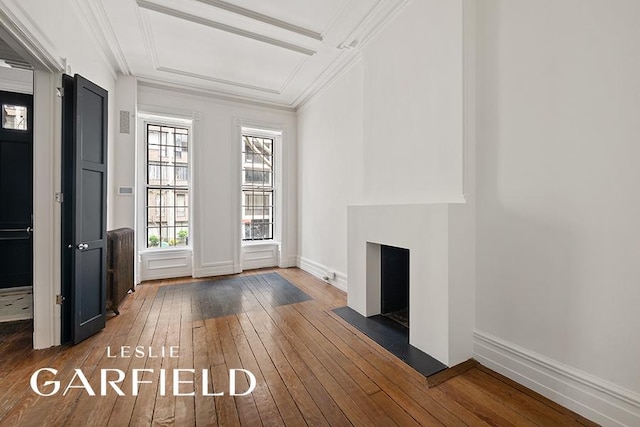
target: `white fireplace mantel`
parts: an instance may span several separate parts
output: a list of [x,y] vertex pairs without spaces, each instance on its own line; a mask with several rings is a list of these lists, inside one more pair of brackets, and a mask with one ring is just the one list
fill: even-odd
[[472,357],[472,338],[474,314],[474,264],[473,217],[470,206],[466,204],[420,204],[416,205],[394,205],[350,206],[348,210],[348,306],[365,316],[380,314],[379,245],[388,245],[410,249],[410,260],[409,343],[447,365],[452,366]]

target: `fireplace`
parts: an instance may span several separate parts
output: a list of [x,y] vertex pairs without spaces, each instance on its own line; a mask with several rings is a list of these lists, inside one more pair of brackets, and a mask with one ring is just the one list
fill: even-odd
[[407,287],[409,336],[409,344],[450,367],[471,358],[474,314],[474,261],[473,218],[466,205],[429,204],[425,205],[373,205],[350,206],[348,210],[348,307],[367,318],[392,310],[382,307],[382,247],[390,247],[392,252],[403,252],[409,260]]
[[381,298],[380,303],[382,315],[408,328],[409,324],[409,251],[410,250],[393,246],[380,245],[380,278]]

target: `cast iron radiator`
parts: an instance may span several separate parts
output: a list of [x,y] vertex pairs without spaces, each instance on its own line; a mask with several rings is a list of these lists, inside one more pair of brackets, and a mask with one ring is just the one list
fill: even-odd
[[107,309],[112,310],[116,315],[119,314],[118,307],[127,294],[129,290],[135,291],[134,284],[134,230],[130,228],[121,228],[107,231],[107,278],[106,301]]

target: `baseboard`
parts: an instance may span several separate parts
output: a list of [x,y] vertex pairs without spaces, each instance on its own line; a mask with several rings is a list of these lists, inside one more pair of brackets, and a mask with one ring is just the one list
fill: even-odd
[[[303,257],[297,257],[299,258],[297,266],[301,269],[345,292],[347,292],[347,276],[332,269],[319,263],[315,262]],[[324,277],[328,276],[328,272],[335,272],[335,279],[325,280]]]
[[491,369],[527,387],[589,419],[605,426],[640,426],[640,395],[596,377],[481,331],[475,331],[474,336],[474,359]]
[[298,265],[298,257],[296,256],[290,256],[288,257],[284,257],[280,259],[278,267],[282,268],[286,268],[297,267]]

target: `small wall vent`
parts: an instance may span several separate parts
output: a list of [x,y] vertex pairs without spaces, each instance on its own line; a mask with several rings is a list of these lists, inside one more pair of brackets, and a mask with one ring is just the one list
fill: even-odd
[[120,133],[127,134],[131,133],[130,132],[130,113],[129,111],[121,110],[120,113]]

